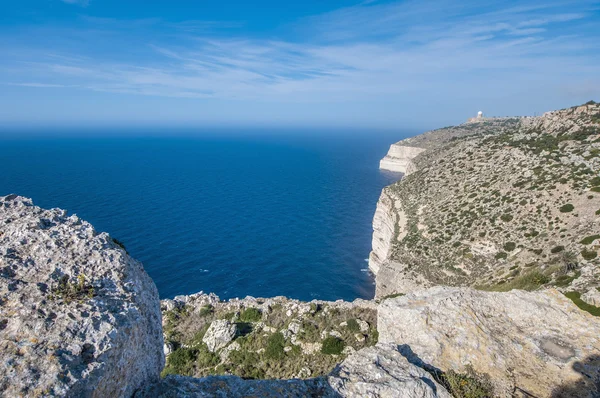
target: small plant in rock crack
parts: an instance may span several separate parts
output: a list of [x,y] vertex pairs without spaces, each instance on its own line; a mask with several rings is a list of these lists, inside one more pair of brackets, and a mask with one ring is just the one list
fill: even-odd
[[75,282],[70,282],[70,275],[64,275],[60,278],[56,287],[52,289],[52,293],[48,296],[51,300],[63,300],[68,303],[72,301],[81,301],[92,298],[95,293],[94,288],[91,284],[87,283],[86,278],[84,274],[79,274],[77,277]]

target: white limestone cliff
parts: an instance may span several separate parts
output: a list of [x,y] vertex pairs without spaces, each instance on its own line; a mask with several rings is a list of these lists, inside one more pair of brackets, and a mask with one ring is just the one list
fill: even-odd
[[426,150],[425,148],[401,145],[402,142],[391,145],[387,154],[380,162],[380,169],[403,173],[407,173],[407,170],[411,168],[410,165],[412,160],[418,155]]

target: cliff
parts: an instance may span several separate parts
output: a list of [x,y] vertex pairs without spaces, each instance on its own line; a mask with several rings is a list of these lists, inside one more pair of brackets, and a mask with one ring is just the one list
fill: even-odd
[[596,296],[600,221],[600,105],[589,103],[582,106],[547,113],[542,116],[516,119],[500,119],[436,130],[401,142],[428,148],[411,160],[412,172],[400,181],[383,190],[374,219],[373,248],[369,264],[377,279],[376,298],[435,285],[472,286],[488,290],[535,289],[542,287],[554,287],[564,292],[577,292],[590,300]]
[[[90,224],[59,209],[45,210],[35,207],[29,199],[11,195],[0,198],[0,341],[2,348],[0,395],[9,396],[128,397],[384,397],[432,398],[508,396],[596,397],[600,392],[600,317],[579,309],[558,291],[495,293],[463,288],[437,287],[389,299],[306,303],[281,297],[222,301],[213,294],[196,294],[159,302],[155,286],[138,263],[106,233],[97,233]],[[585,307],[588,312],[599,312],[600,308]]]

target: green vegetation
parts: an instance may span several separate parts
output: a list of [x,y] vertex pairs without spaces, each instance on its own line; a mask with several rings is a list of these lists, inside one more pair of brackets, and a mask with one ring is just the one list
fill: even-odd
[[595,192],[600,192],[600,186],[594,186],[596,187],[592,187],[590,190],[590,191]]
[[353,332],[358,332],[360,331],[360,327],[356,319],[349,319],[347,322],[347,326],[350,331]]
[[493,291],[509,291],[515,289],[531,291],[538,289],[541,286],[550,282],[550,278],[546,275],[536,270],[521,275],[506,283],[500,283],[494,286],[488,286],[478,287],[482,290]]
[[564,246],[556,246],[551,249],[551,253],[555,254],[558,253],[562,252],[564,250]]
[[595,177],[590,181],[590,185],[595,186],[600,186],[600,177],[598,176],[596,177]]
[[219,358],[216,354],[212,353],[204,346],[203,346],[198,349],[194,348],[189,348],[179,347],[167,357],[166,365],[161,374],[163,377],[170,374],[178,374],[190,376],[194,375],[195,371],[198,369],[210,368],[216,366],[219,362]]
[[86,278],[84,274],[79,274],[76,279],[75,283],[70,282],[70,275],[64,275],[60,278],[57,286],[51,292],[48,299],[57,300],[62,300],[69,304],[72,301],[81,301],[92,298],[95,294],[94,287],[90,284],[87,283]]
[[516,243],[514,242],[506,242],[503,247],[505,251],[510,252],[514,251],[516,247]]
[[338,338],[333,336],[329,336],[323,340],[321,351],[321,353],[328,355],[337,355],[341,354],[345,346],[344,341]]
[[454,397],[463,398],[490,398],[494,397],[492,384],[489,380],[489,377],[485,377],[478,375],[469,368],[467,374],[461,374],[451,370],[441,375],[440,380],[442,383]]
[[285,339],[282,333],[275,333],[268,337],[267,341],[267,345],[265,351],[265,355],[268,359],[281,360],[285,354],[284,349],[285,343]]
[[570,212],[574,210],[574,206],[573,205],[569,203],[570,204],[566,204],[560,207],[560,212],[565,213]]
[[508,256],[509,255],[505,252],[499,252],[495,255],[495,259],[499,260],[500,259],[506,259]]
[[595,259],[597,256],[597,252],[592,250],[593,251],[589,251],[584,249],[584,250],[581,251],[581,254],[584,259],[589,261]]
[[403,293],[397,293],[393,294],[387,295],[382,298],[381,297],[381,301],[388,299],[390,299],[400,297],[406,295]]
[[600,239],[600,234],[595,234],[597,235],[592,235],[587,237],[580,241],[580,243],[584,245],[588,245],[590,244],[597,239]]
[[251,307],[248,308],[241,312],[240,316],[240,320],[243,322],[257,322],[261,320],[262,316],[262,315],[261,311],[255,308]]
[[513,215],[509,214],[504,214],[500,217],[501,219],[501,220],[505,222],[509,222],[513,220]]
[[594,316],[600,316],[600,308],[589,304],[581,300],[581,296],[580,292],[572,291],[574,292],[569,292],[564,295],[572,300],[574,304],[578,306],[582,310],[587,312]]

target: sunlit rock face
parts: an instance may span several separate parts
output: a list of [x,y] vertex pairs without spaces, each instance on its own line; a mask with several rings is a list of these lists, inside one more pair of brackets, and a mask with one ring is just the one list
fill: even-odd
[[133,259],[105,233],[97,233],[90,224],[59,209],[46,210],[33,206],[31,199],[10,195],[0,199],[0,396],[16,396],[128,397],[143,385],[158,380],[164,361],[160,306],[157,289],[139,262]]

